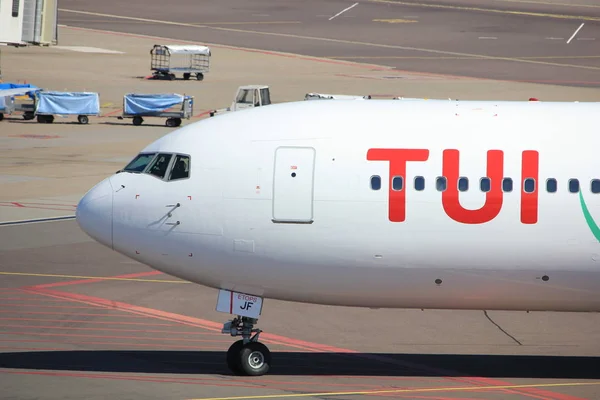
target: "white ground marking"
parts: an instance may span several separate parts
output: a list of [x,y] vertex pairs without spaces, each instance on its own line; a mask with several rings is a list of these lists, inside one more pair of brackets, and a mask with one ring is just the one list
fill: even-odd
[[582,23],[579,27],[573,34],[569,39],[567,42],[568,45],[575,36],[576,36],[579,31],[584,25],[584,23]]
[[116,54],[126,54],[123,52],[117,51],[99,48],[94,47],[78,46],[52,46],[57,49],[74,51],[78,52],[91,53]]
[[356,3],[351,6],[341,11],[335,15],[328,19],[331,20],[335,18],[345,12],[353,8],[360,3]]

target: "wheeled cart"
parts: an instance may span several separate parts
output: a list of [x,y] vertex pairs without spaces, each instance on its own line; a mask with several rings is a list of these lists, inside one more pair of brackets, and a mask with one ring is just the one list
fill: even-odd
[[3,120],[5,115],[11,115],[16,112],[20,112],[25,120],[34,119],[34,105],[35,93],[41,89],[33,85],[28,84],[0,83],[0,121]]
[[[133,118],[133,124],[137,126],[141,125],[143,121],[143,117],[160,117],[167,118],[165,124],[169,127],[175,127],[180,126],[183,118],[188,119],[193,115],[193,96],[186,96],[178,94],[125,94],[123,102],[123,114],[121,118]],[[179,109],[173,109],[176,105],[180,105]]]
[[174,80],[177,74],[183,74],[183,80],[189,80],[193,73],[197,80],[203,80],[205,73],[209,72],[211,51],[207,46],[193,45],[154,45],[150,52],[151,54],[151,68],[154,79],[165,79]]
[[89,92],[47,92],[41,91],[36,93],[34,113],[39,123],[53,123],[55,115],[65,116],[66,115],[77,115],[79,124],[87,124],[89,121],[88,116],[96,116],[100,115],[99,97],[97,93]]

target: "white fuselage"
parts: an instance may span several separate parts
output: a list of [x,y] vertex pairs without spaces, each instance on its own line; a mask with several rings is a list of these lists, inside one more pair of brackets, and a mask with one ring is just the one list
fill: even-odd
[[[593,218],[600,218],[600,193],[591,190],[591,180],[600,178],[600,103],[479,102],[371,100],[285,103],[227,114],[185,126],[147,146],[141,153],[174,153],[190,155],[189,178],[170,182],[145,173],[120,172],[90,190],[78,206],[78,220],[83,229],[99,241],[121,253],[161,271],[199,284],[278,299],[322,304],[371,307],[580,311],[600,311],[600,244],[595,235]],[[435,179],[443,176],[444,150],[457,149],[460,155],[458,176],[468,178],[468,190],[457,192],[459,205],[448,196],[444,207]],[[497,173],[486,170],[487,156],[489,150],[501,150],[501,176],[513,179],[512,191],[499,193],[500,181],[492,177],[490,197],[482,212],[471,213],[485,204],[487,194],[480,189],[480,179]],[[389,154],[404,154],[401,149],[416,149],[426,161],[407,161],[401,191],[393,191],[391,185]],[[525,194],[522,179],[536,175],[534,192]],[[556,178],[557,192],[547,192],[546,180]],[[525,174],[522,178],[523,151],[530,151]],[[578,179],[579,191],[569,192],[569,179]],[[415,190],[415,177],[423,177],[424,190]],[[381,188],[374,191],[371,177],[380,176]],[[458,185],[449,179],[448,188]],[[588,212],[586,221],[582,199]],[[396,159],[393,174],[398,172]]]

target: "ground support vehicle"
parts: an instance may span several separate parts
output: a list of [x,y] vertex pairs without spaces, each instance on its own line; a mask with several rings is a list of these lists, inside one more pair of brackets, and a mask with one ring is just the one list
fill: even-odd
[[[188,96],[177,94],[125,94],[123,101],[123,115],[119,119],[128,118],[132,118],[133,125],[140,126],[143,122],[143,117],[159,117],[166,118],[166,126],[171,127],[176,127],[181,125],[182,119],[189,119],[193,114],[193,96]],[[176,105],[180,105],[179,109],[172,110]]]
[[189,80],[193,73],[197,80],[203,80],[205,73],[209,72],[211,52],[207,46],[191,45],[154,45],[150,52],[151,54],[151,69],[153,72],[153,79],[163,79],[174,80],[177,74],[182,74],[184,80]]

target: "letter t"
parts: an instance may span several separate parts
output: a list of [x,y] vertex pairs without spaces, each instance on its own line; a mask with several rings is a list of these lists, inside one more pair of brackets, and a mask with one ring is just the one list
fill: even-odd
[[[389,161],[389,220],[393,222],[404,222],[406,214],[406,201],[405,197],[406,189],[406,165],[408,161],[427,161],[429,154],[429,149],[381,149],[369,149],[367,153],[367,159],[371,161]],[[396,191],[392,189],[392,181],[394,176],[401,176],[404,183],[402,190]]]

